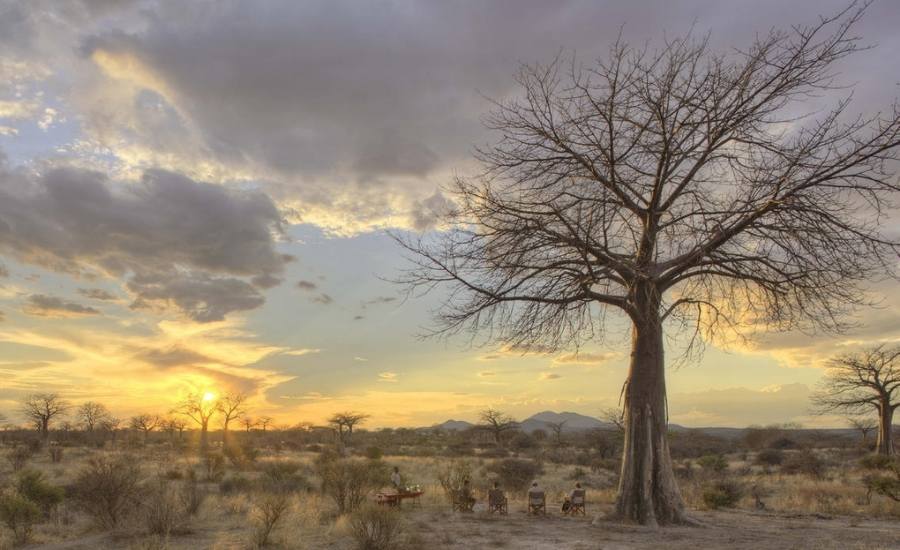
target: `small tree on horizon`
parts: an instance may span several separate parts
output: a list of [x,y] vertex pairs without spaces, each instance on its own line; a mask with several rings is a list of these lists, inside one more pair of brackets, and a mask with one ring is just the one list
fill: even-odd
[[39,393],[27,396],[23,401],[21,411],[24,416],[33,423],[40,433],[46,442],[49,438],[49,432],[52,420],[65,414],[71,407],[70,403],[62,398],[57,393]]
[[880,345],[858,352],[841,354],[829,361],[828,369],[818,391],[811,397],[817,413],[837,412],[857,414],[869,413],[876,415],[878,426],[876,446],[876,453],[891,455],[895,452],[892,441],[893,417],[894,412],[900,405],[900,346],[890,348],[884,345]]
[[760,34],[748,47],[725,54],[711,51],[707,39],[668,39],[658,51],[615,42],[608,55],[591,66],[560,57],[545,65],[524,65],[517,75],[520,96],[496,102],[485,123],[499,137],[475,153],[484,170],[473,178],[457,178],[447,192],[453,204],[437,222],[442,231],[423,236],[397,235],[397,240],[410,254],[411,268],[401,279],[411,294],[447,289],[433,335],[469,332],[472,338],[525,350],[570,350],[606,338],[605,320],[615,311],[631,324],[631,360],[623,391],[624,449],[614,515],[643,524],[691,523],[675,479],[669,448],[664,325],[683,333],[690,351],[716,336],[747,327],[755,331],[802,329],[843,332],[853,308],[871,303],[865,285],[874,278],[894,275],[900,244],[884,233],[882,221],[898,188],[894,172],[900,138],[900,110],[895,106],[870,117],[850,114],[848,98],[823,111],[804,104],[836,89],[836,63],[865,48],[853,32],[868,2],[805,26]]
[[173,409],[173,413],[180,414],[194,421],[200,428],[200,450],[201,454],[205,454],[208,450],[209,446],[208,437],[208,429],[210,420],[217,410],[217,403],[215,399],[208,399],[206,394],[198,392],[190,394]]
[[347,438],[348,442],[352,437],[354,426],[358,425],[362,423],[372,415],[350,411],[346,411],[333,414],[328,420],[329,424],[337,430],[340,442],[345,444],[344,431],[346,428]]
[[514,431],[519,429],[519,424],[512,417],[501,411],[493,408],[488,408],[479,412],[479,419],[480,423],[476,426],[479,429],[489,432],[492,436],[496,445],[502,445],[503,437],[506,433]]
[[107,407],[101,403],[92,401],[87,401],[77,407],[75,414],[78,419],[84,427],[85,431],[92,432],[96,429],[102,427],[103,423],[112,416]]
[[150,414],[142,414],[131,417],[130,421],[130,425],[132,429],[143,433],[143,441],[145,445],[148,442],[149,436],[152,431],[161,425],[162,421],[158,415]]
[[248,398],[248,394],[241,392],[229,392],[219,398],[217,405],[217,409],[221,413],[223,432],[223,443],[226,447],[230,444],[229,437],[229,431],[230,423],[245,415],[247,407],[246,402]]

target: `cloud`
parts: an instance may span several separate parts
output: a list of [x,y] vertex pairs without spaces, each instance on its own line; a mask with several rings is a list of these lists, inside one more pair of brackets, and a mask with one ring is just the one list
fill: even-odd
[[[801,418],[808,419],[810,404],[809,397],[811,392],[807,384],[793,383],[755,389],[745,387],[674,393],[669,396],[671,422],[692,426],[720,426],[745,427],[750,424],[769,424],[796,421]],[[827,424],[834,425],[833,419],[818,419]]]
[[548,380],[554,380],[562,378],[561,374],[556,373],[546,372],[541,372],[539,376],[539,380],[547,381]]
[[378,374],[378,382],[394,383],[398,381],[398,374],[393,372],[382,372]]
[[58,297],[40,294],[33,294],[28,297],[22,311],[27,314],[34,316],[62,318],[79,317],[99,314],[100,310],[73,302],[68,301]]
[[134,357],[139,360],[158,367],[167,368],[217,362],[214,359],[190,349],[178,346],[174,346],[166,349],[148,349],[137,352]]
[[76,291],[83,296],[91,299],[105,301],[112,301],[118,299],[115,295],[103,289],[95,288],[80,288]]
[[553,349],[549,347],[541,345],[509,344],[505,344],[496,350],[490,353],[482,355],[478,359],[482,361],[490,361],[515,357],[522,357],[532,355],[547,355],[553,353]]
[[479,377],[483,378],[496,376],[496,372],[492,371],[482,371],[478,373]]
[[8,278],[9,276],[9,272],[7,268],[2,264],[0,264],[0,278]]
[[368,359],[364,357],[356,356],[352,359],[355,361],[360,362],[368,362]]
[[198,182],[175,173],[157,170],[148,170],[138,184],[116,184],[98,172],[66,167],[51,169],[40,175],[0,169],[0,250],[21,261],[82,277],[103,276],[125,280],[125,286],[134,298],[134,307],[174,308],[197,322],[219,321],[231,312],[255,309],[265,302],[261,292],[292,258],[276,252],[275,235],[282,230],[279,211],[267,196],[254,191],[233,191],[217,185]]
[[315,348],[302,348],[298,349],[294,349],[282,352],[282,355],[297,356],[297,357],[302,356],[313,354],[317,354],[321,352],[321,349]]
[[388,296],[379,296],[372,299],[363,302],[363,309],[370,305],[379,305],[392,303],[397,301],[398,297]]
[[296,283],[297,288],[306,291],[312,291],[317,289],[318,285],[313,282],[305,280],[301,280]]
[[597,365],[606,363],[620,356],[614,352],[591,353],[568,353],[554,358],[553,363],[558,364],[591,365]]

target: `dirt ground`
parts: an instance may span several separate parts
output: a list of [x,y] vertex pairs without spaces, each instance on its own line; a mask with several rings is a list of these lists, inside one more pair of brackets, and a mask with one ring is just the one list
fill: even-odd
[[[900,549],[900,523],[888,521],[864,521],[842,517],[790,516],[742,511],[724,512],[695,512],[693,516],[703,524],[698,527],[672,527],[652,529],[609,522],[599,518],[569,518],[551,514],[545,517],[532,517],[513,511],[507,516],[490,516],[483,513],[463,514],[424,509],[408,509],[403,512],[409,521],[407,531],[414,531],[422,549],[470,549],[497,548],[547,550],[636,550],[651,549],[692,550],[709,549],[750,550],[877,550]],[[247,545],[241,529],[236,526],[230,536],[228,526],[223,525],[216,529],[199,529],[191,534],[160,543],[159,548],[246,549]],[[57,544],[31,546],[56,550],[93,550],[101,548],[151,548],[147,542],[113,534],[90,536]],[[298,541],[282,540],[281,548],[295,548],[352,550],[354,546],[351,539],[324,532],[320,534],[307,532]]]

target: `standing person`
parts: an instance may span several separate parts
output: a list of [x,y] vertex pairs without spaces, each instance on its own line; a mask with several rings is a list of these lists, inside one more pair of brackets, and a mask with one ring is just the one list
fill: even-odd
[[399,471],[399,467],[395,466],[392,473],[390,478],[391,484],[398,493],[402,493],[402,478]]

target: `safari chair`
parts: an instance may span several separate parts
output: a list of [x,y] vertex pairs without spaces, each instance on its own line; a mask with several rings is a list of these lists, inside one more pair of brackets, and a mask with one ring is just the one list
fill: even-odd
[[529,515],[538,515],[536,514],[546,515],[546,499],[545,494],[542,490],[538,492],[532,492],[528,493],[528,509],[527,511]]
[[471,494],[466,494],[462,491],[453,491],[452,500],[452,512],[472,512],[475,504],[475,499],[471,497]]
[[586,493],[584,489],[577,489],[572,492],[570,503],[570,507],[568,511],[569,515],[579,515],[586,516],[585,504],[586,498]]
[[488,493],[488,511],[492,514],[496,512],[502,514],[508,514],[508,500],[504,493],[501,489],[491,489]]

